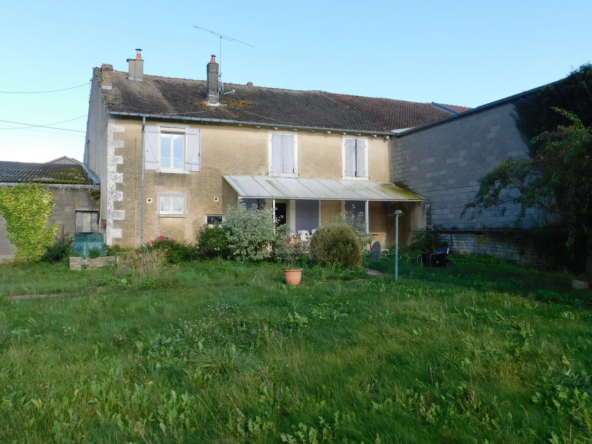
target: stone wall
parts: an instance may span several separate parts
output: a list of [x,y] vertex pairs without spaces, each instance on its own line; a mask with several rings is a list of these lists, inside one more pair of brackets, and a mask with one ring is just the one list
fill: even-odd
[[542,269],[548,266],[549,262],[532,248],[524,248],[511,241],[499,239],[488,235],[482,231],[465,232],[443,231],[437,231],[441,240],[447,242],[453,253],[462,254],[474,254],[495,256],[512,262],[525,267]]
[[[55,223],[59,226],[58,235],[74,235],[76,230],[76,211],[99,211],[99,201],[92,196],[92,192],[100,190],[98,186],[65,184],[55,185],[51,184],[46,186],[54,195],[55,206],[50,219],[50,224]],[[8,241],[4,218],[0,217],[0,261],[14,258],[14,246]]]
[[[475,195],[479,188],[478,180],[500,163],[510,157],[523,158],[528,156],[528,147],[515,126],[514,105],[510,103],[500,103],[475,112],[470,112],[430,126],[398,135],[393,142],[391,181],[404,183],[412,191],[417,193],[429,201],[431,209],[431,224],[436,228],[478,229],[485,227],[500,227],[512,225],[519,211],[517,207],[509,207],[503,216],[496,210],[487,211],[473,220],[469,220],[469,215],[460,217],[464,207]],[[524,227],[544,222],[540,213],[531,211],[525,221]]]

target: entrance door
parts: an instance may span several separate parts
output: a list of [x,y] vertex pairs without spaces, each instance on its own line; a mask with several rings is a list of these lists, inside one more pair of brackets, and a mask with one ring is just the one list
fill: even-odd
[[279,225],[283,225],[287,223],[287,204],[285,203],[277,203],[276,201],[275,208],[275,216],[277,220],[277,224]]

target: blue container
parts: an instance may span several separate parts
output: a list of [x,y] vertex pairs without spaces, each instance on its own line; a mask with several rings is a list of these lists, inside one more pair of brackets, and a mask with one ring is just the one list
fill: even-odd
[[75,239],[73,247],[73,252],[81,256],[85,257],[89,257],[91,249],[97,249],[101,252],[100,256],[105,256],[103,237],[101,234],[89,233],[80,233],[75,235]]

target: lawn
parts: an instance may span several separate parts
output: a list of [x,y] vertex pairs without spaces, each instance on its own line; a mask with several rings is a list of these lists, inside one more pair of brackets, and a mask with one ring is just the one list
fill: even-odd
[[[366,279],[363,271],[345,272],[305,267],[302,286],[288,289],[283,283],[282,266],[203,261],[163,269],[156,279],[130,282],[108,270],[72,272],[63,264],[0,268],[0,442],[59,443],[152,443],[175,442],[208,443],[486,443],[592,443],[592,292],[571,292],[569,275],[528,271],[493,259],[457,258],[450,269],[424,269],[404,261],[398,283],[390,277]],[[37,293],[74,293],[81,296],[50,299],[12,300],[5,296]],[[391,272],[391,260],[374,265]]]

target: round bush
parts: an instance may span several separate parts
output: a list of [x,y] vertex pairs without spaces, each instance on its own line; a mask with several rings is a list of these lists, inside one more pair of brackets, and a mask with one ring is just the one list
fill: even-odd
[[311,239],[310,252],[314,261],[319,265],[326,267],[339,266],[347,268],[359,266],[362,256],[362,248],[359,242],[358,237],[354,231],[350,226],[343,224],[328,224],[320,227]]
[[198,245],[198,251],[199,257],[211,259],[218,258],[228,258],[229,254],[230,253],[225,229],[219,225],[216,225],[212,227],[205,225],[199,232],[197,237]]

